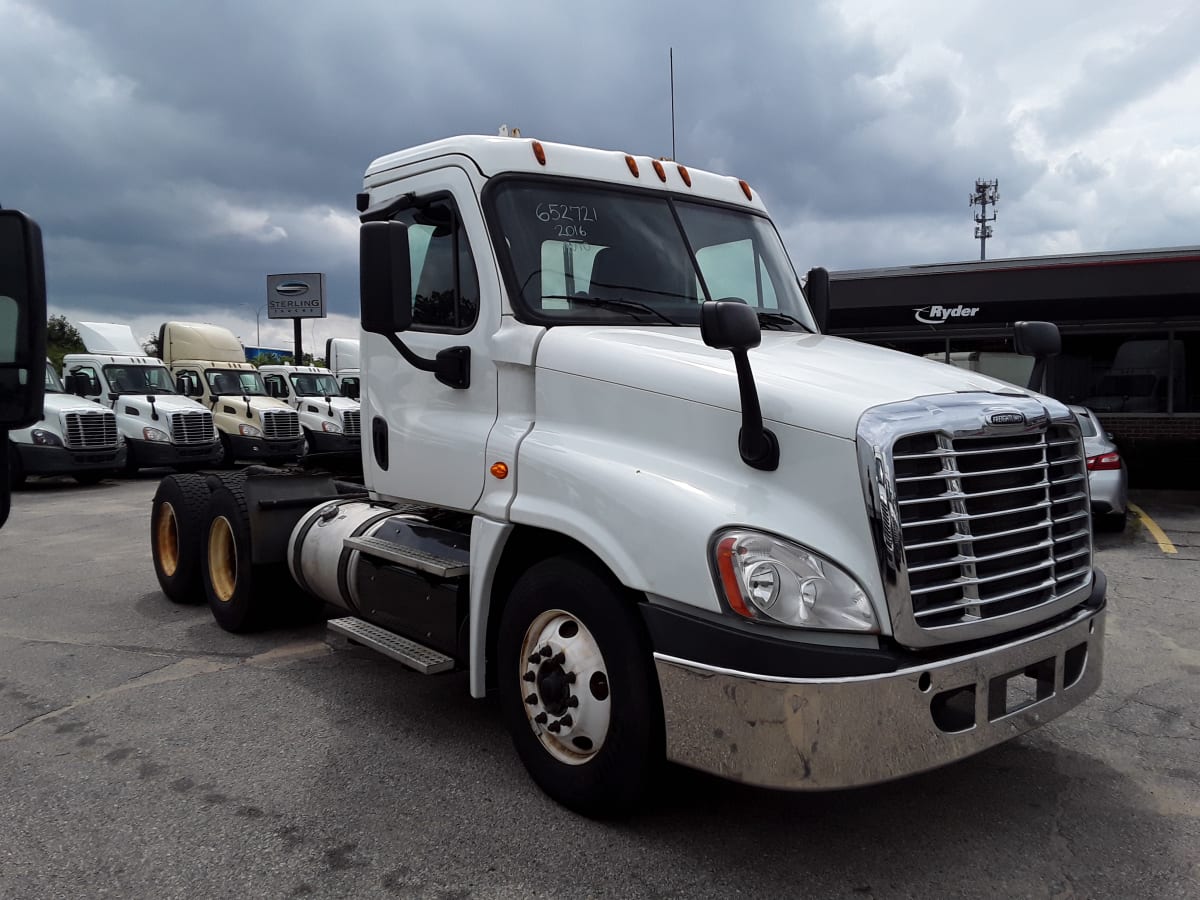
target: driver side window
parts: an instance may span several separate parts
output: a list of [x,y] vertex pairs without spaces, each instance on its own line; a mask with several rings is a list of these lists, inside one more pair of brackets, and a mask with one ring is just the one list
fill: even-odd
[[411,272],[412,330],[466,333],[474,326],[479,310],[480,291],[475,264],[464,226],[452,199],[447,194],[421,206],[399,212],[394,219],[407,225]]

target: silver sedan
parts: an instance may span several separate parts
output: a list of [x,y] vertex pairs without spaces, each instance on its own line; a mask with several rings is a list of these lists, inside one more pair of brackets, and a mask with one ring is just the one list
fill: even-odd
[[1128,501],[1128,480],[1126,466],[1117,446],[1103,429],[1095,414],[1086,407],[1071,405],[1071,410],[1075,413],[1080,425],[1084,443],[1094,525],[1098,529],[1120,531],[1125,527]]

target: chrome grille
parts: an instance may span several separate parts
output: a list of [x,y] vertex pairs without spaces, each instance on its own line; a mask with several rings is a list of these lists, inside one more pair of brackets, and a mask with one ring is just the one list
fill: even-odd
[[72,449],[108,448],[118,444],[118,429],[115,415],[109,409],[83,412],[70,412],[62,414],[65,445]]
[[269,440],[277,440],[298,439],[301,433],[298,414],[291,410],[267,410],[263,412],[264,437]]
[[361,436],[361,419],[359,410],[355,409],[353,410],[344,410],[342,414],[344,434],[349,437],[357,437]]
[[171,424],[171,435],[173,443],[182,445],[211,443],[215,439],[212,415],[206,411],[190,411],[173,413],[170,420]]
[[946,429],[890,436],[887,416],[874,415],[868,497],[876,523],[893,626],[898,639],[913,646],[981,637],[1037,622],[1081,600],[1091,582],[1092,546],[1086,464],[1078,428],[1063,413],[1052,422],[1044,409],[1028,398],[1012,399],[1026,424],[988,426],[988,414],[997,411],[994,396],[990,407],[942,397],[903,405],[909,424],[913,406],[925,406],[925,422],[936,417],[947,423]]

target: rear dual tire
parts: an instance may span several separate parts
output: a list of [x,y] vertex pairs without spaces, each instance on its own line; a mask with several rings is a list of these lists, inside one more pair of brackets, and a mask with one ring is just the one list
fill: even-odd
[[155,572],[164,594],[173,602],[185,604],[200,603],[205,599],[200,570],[201,557],[204,551],[204,535],[209,511],[210,489],[204,477],[193,474],[172,474],[161,479],[153,500],[151,522],[151,543]]

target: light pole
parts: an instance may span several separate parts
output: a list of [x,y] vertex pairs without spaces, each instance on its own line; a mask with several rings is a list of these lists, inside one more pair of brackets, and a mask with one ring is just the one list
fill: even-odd
[[241,306],[253,310],[256,318],[256,347],[261,349],[261,341],[260,318],[261,311],[265,309],[265,305],[256,308],[251,306],[250,304],[242,303]]

